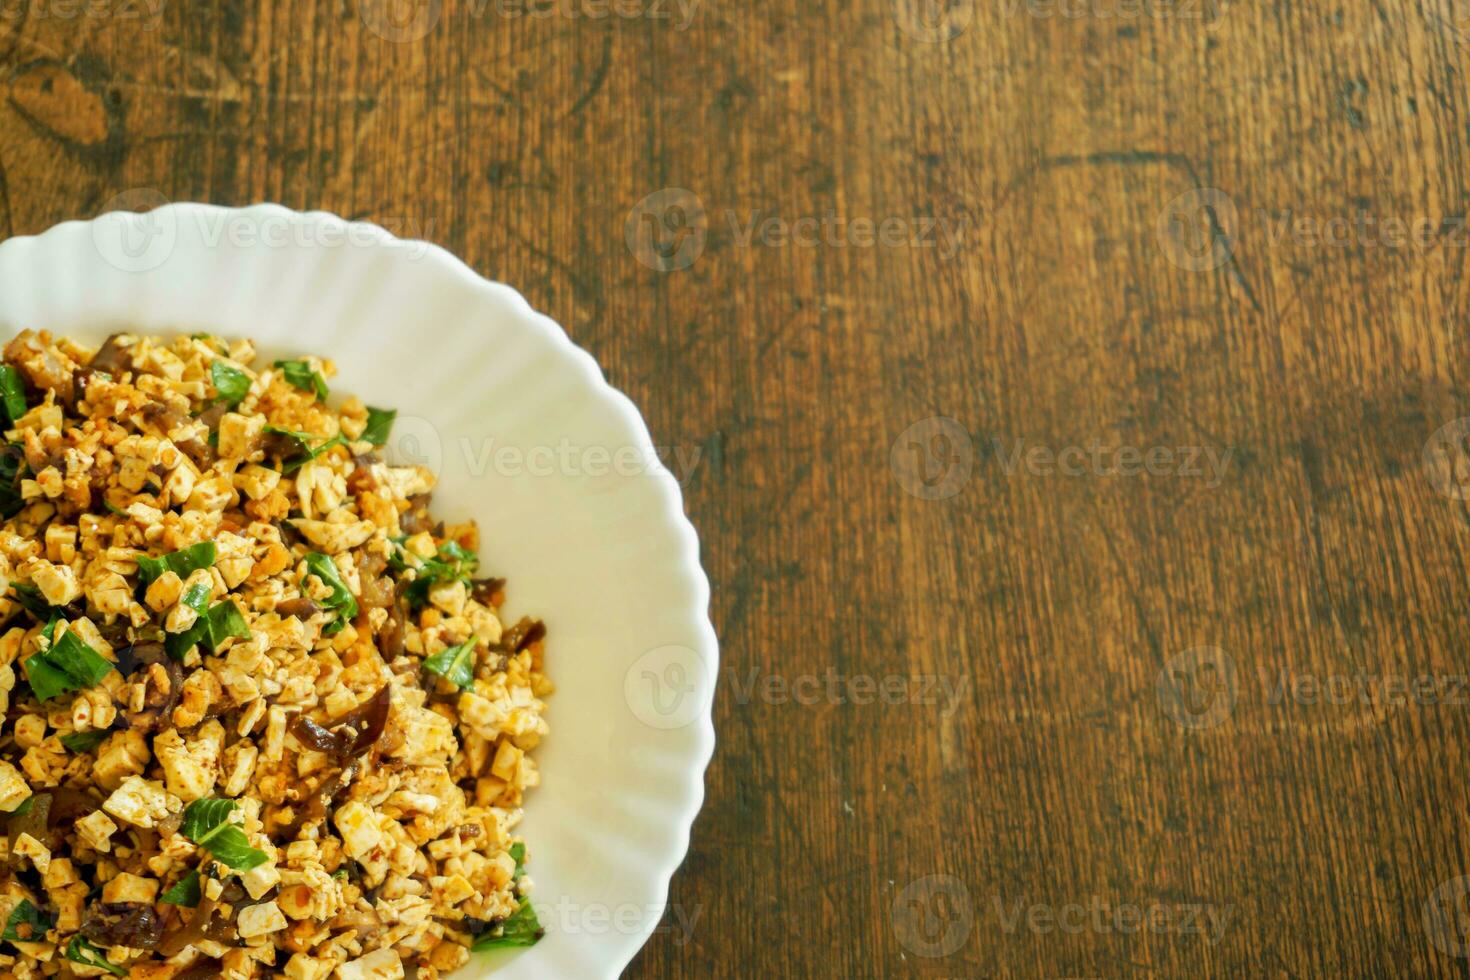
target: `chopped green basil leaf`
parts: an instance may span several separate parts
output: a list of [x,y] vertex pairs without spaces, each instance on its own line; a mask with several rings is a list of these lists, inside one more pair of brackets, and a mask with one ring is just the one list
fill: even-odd
[[314,575],[332,590],[332,596],[322,601],[322,605],[338,613],[338,618],[323,629],[323,634],[329,636],[341,631],[358,614],[358,604],[351,591],[343,580],[337,567],[330,557],[322,553],[312,552],[304,558],[309,574]]
[[340,445],[347,445],[347,440],[340,434],[327,438],[319,445],[313,448],[310,441],[318,437],[310,433],[288,429],[272,425],[265,425],[263,431],[269,434],[275,434],[289,437],[297,443],[298,454],[282,461],[282,473],[288,475],[298,469],[307,462],[315,459],[330,449]]
[[196,844],[206,849],[218,860],[236,870],[247,871],[267,861],[267,854],[250,846],[244,831],[238,826],[229,822],[230,817],[239,806],[235,800],[216,798],[205,798],[190,803],[185,811],[181,832]]
[[200,875],[197,870],[191,870],[188,874],[167,890],[161,897],[161,902],[193,908],[199,904],[202,894]]
[[274,361],[274,367],[280,369],[284,378],[292,385],[303,390],[314,392],[317,398],[322,401],[327,400],[329,393],[326,382],[322,375],[312,367],[308,361],[302,360],[289,361],[285,360]]
[[106,730],[92,730],[90,731],[69,733],[60,737],[62,744],[71,751],[80,753],[89,751],[96,747],[111,734]]
[[64,952],[64,956],[71,961],[103,969],[116,976],[127,976],[129,971],[109,962],[103,951],[78,935],[74,936]]
[[212,567],[216,559],[216,547],[213,541],[205,541],[160,557],[139,556],[137,560],[141,581],[145,587],[169,570],[174,571],[181,579],[185,579],[195,570]]
[[24,384],[17,369],[11,364],[0,365],[0,401],[3,405],[12,424],[27,412]]
[[27,583],[13,583],[12,587],[14,594],[9,597],[39,621],[50,620],[53,616],[51,608],[42,595],[38,587]]
[[523,876],[524,872],[525,851],[525,847],[524,843],[518,842],[511,845],[508,851],[516,865],[514,876],[517,879]]
[[211,607],[208,612],[211,638],[216,649],[228,638],[248,639],[251,635],[243,616],[235,602],[227,599]]
[[167,635],[165,642],[167,652],[176,659],[182,659],[190,648],[196,645],[203,647],[206,653],[215,653],[227,638],[249,638],[251,634],[243,617],[234,601],[227,598],[201,613],[193,626],[181,633]]
[[223,360],[215,360],[211,366],[211,379],[220,401],[233,407],[244,399],[251,387],[251,379],[245,372]]
[[33,795],[28,797],[23,801],[17,807],[9,816],[14,817],[22,816],[30,812],[35,803],[35,796]]
[[464,548],[454,541],[449,541],[439,546],[436,557],[422,559],[409,553],[406,548],[398,547],[389,562],[400,570],[411,568],[415,571],[414,581],[408,586],[405,594],[411,606],[415,608],[428,604],[428,591],[433,585],[450,583],[459,580],[467,582],[478,568],[478,558],[475,553]]
[[38,699],[44,701],[63,693],[89,688],[99,683],[115,666],[88,645],[73,631],[69,631],[49,648],[28,658],[24,664],[32,689]]
[[360,439],[371,443],[376,446],[382,446],[387,442],[394,422],[396,418],[396,410],[387,410],[375,408],[368,406],[368,419]]
[[517,911],[476,940],[472,949],[478,951],[499,948],[533,946],[544,935],[544,931],[540,926],[537,916],[528,898],[520,898]]
[[424,669],[443,677],[462,689],[468,688],[473,684],[474,676],[476,639],[473,638],[462,644],[448,648],[425,659],[423,664]]
[[44,940],[45,934],[52,924],[51,919],[34,906],[29,900],[22,899],[10,914],[0,938],[12,942],[38,942]]
[[202,615],[206,614],[211,593],[211,586],[202,582],[191,587],[185,591],[180,601]]

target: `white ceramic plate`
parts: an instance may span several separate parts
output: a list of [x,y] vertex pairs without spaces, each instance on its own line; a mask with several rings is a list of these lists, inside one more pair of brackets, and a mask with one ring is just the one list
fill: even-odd
[[710,714],[717,667],[716,639],[707,617],[708,586],[675,478],[657,460],[645,423],[629,400],[607,384],[593,359],[511,288],[484,280],[444,250],[322,213],[303,214],[268,205],[241,209],[175,203],[141,215],[123,211],[0,243],[0,337],[30,326],[99,341],[112,330],[208,332],[254,338],[268,354],[316,353],[337,360],[334,395],[357,394],[370,404],[399,409],[389,456],[426,463],[441,475],[434,512],[448,521],[476,517],[482,528],[482,571],[509,578],[507,611],[542,617],[548,625],[547,665],[559,691],[548,701],[551,735],[537,751],[543,785],[529,794],[524,822],[537,908],[547,936],[528,951],[477,955],[459,977],[616,977],[663,916],[670,877],[683,858],[715,739]]

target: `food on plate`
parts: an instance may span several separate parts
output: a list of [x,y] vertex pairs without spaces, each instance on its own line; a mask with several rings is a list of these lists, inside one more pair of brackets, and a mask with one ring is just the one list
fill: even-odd
[[505,580],[481,576],[477,525],[441,523],[428,513],[434,474],[382,458],[395,415],[351,397],[329,404],[332,361],[314,357],[259,362],[252,343],[199,334],[163,339],[117,333],[98,348],[26,330],[5,345],[0,375],[0,841],[0,973],[7,977],[118,976],[180,980],[282,976],[303,980],[439,976],[466,963],[472,949],[533,944],[540,937],[519,827],[523,794],[540,780],[530,753],[547,732],[541,622],[502,623]]

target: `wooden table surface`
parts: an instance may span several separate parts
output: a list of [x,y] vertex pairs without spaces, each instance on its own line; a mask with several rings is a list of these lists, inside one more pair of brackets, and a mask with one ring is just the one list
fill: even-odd
[[1470,392],[1465,391],[1470,2],[1245,3],[1210,0],[757,0],[215,0],[0,0],[0,236],[165,199],[320,207],[441,243],[560,321],[643,410],[658,443],[681,452],[687,507],[701,534],[723,660],[708,797],[664,922],[629,976],[1201,976],[1464,975],[1470,960],[1470,773],[1466,773]]

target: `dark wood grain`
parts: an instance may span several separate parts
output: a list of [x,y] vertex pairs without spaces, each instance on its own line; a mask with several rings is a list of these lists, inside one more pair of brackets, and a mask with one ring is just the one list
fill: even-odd
[[[670,899],[676,906],[630,976],[1181,976],[1460,975],[1470,967],[1470,905],[1453,880],[1470,873],[1466,564],[1470,533],[1457,470],[1436,482],[1437,430],[1470,412],[1465,384],[1470,8],[1455,0],[1361,4],[950,0],[946,21],[924,0],[735,4],[624,0],[611,17],[593,0],[531,17],[520,3],[423,2],[425,32],[378,1],[103,5],[6,2],[0,24],[0,234],[27,233],[108,207],[119,193],[327,209],[440,242],[559,320],[643,410],[659,443],[699,454],[684,487],[711,578],[724,662],[708,800]],[[1159,451],[1145,473],[1112,473],[1120,446]],[[1072,474],[1045,463],[1072,445]],[[1393,685],[1435,678],[1394,703]],[[888,702],[870,688],[901,677]],[[1299,685],[1277,698],[1283,670]]]

